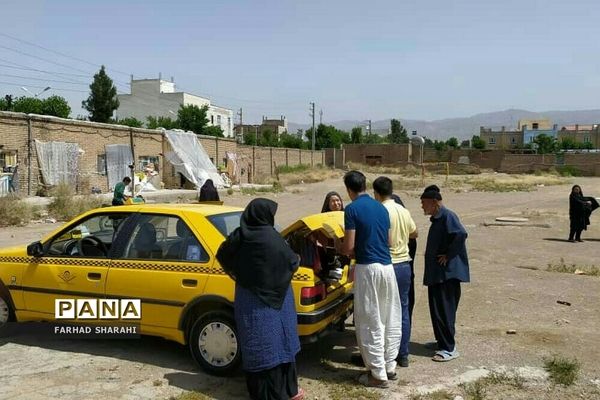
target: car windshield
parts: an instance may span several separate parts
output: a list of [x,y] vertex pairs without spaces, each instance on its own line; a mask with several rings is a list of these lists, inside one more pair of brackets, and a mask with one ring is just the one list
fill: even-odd
[[217,229],[221,234],[225,237],[229,236],[234,230],[240,226],[242,211],[233,212],[213,215],[206,217]]

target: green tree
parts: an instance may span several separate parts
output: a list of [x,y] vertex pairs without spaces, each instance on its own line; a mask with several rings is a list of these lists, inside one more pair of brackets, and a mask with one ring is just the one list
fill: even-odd
[[114,112],[119,106],[119,101],[117,97],[117,90],[111,78],[106,74],[104,65],[103,67],[102,65],[100,71],[95,75],[92,83],[90,86],[90,94],[87,100],[82,102],[82,108],[86,109],[90,114],[89,119],[96,122],[108,122],[112,116]]
[[397,144],[402,143],[408,143],[409,141],[406,129],[402,126],[399,120],[395,119],[391,119],[390,124],[391,129],[390,130],[391,133],[386,138],[389,143],[393,143]]
[[351,143],[358,144],[362,143],[364,139],[363,138],[362,128],[360,127],[356,127],[352,129],[351,134]]
[[13,102],[11,111],[18,112],[36,114],[43,114],[43,100],[33,97],[19,97]]
[[117,120],[116,119],[115,124],[138,128],[140,128],[144,126],[143,122],[134,117],[128,117],[123,119]]
[[485,149],[486,145],[485,141],[478,136],[479,135],[474,135],[471,140],[471,147],[477,149]]
[[546,154],[555,152],[557,147],[557,143],[555,138],[544,134],[540,134],[535,137],[533,141],[537,146],[537,154]]
[[7,94],[5,97],[0,99],[0,111],[11,111],[13,106],[13,96]]
[[187,131],[191,131],[199,135],[205,134],[205,128],[209,122],[206,116],[208,109],[208,104],[201,107],[194,105],[181,105],[178,111],[177,118],[177,123],[179,128]]
[[428,148],[432,148],[434,147],[434,143],[431,139],[427,138],[424,138],[424,147]]
[[446,144],[448,147],[457,148],[459,147],[458,139],[456,137],[452,137],[447,140]]
[[68,118],[71,112],[71,109],[66,99],[60,96],[54,95],[43,100],[42,109],[42,113],[45,115],[50,115],[59,117],[64,118]]
[[438,151],[442,151],[447,150],[448,145],[445,143],[447,142],[435,140],[433,143],[433,148]]
[[[349,133],[339,130],[332,125],[319,124],[316,130],[315,139],[315,149],[320,150],[326,148],[339,148],[342,143],[351,143],[351,138]],[[306,136],[309,141],[309,144],[312,148],[312,127],[306,131]]]
[[259,130],[259,138],[258,145],[268,147],[279,147],[279,139],[277,133],[270,129],[267,129],[263,127],[263,128]]
[[148,116],[146,126],[150,129],[154,129],[163,128],[167,130],[174,129],[178,129],[178,125],[177,121],[173,120],[169,117],[158,117]]
[[243,142],[245,145],[254,146],[257,144],[256,139],[256,133],[254,132],[245,132],[243,136]]
[[207,126],[203,128],[204,133],[203,134],[205,135],[219,137],[224,137],[223,133],[224,131],[218,126]]
[[369,134],[371,135],[367,135],[364,141],[364,143],[369,144],[382,144],[386,141],[385,140],[382,136],[375,134]]
[[306,148],[307,142],[304,142],[300,136],[296,135],[291,135],[287,133],[284,133],[280,135],[280,144],[282,147],[289,148],[297,148],[299,149]]

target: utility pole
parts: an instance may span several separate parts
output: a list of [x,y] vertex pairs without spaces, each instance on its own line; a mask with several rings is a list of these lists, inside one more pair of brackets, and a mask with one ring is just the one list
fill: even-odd
[[319,113],[320,117],[319,118],[319,124],[322,124],[323,110],[321,109]]
[[372,123],[371,119],[368,120],[369,126],[369,136],[371,136],[372,132]]
[[310,102],[311,108],[310,110],[311,112],[310,116],[312,117],[312,151],[316,150],[315,149],[315,104],[314,102]]
[[240,132],[238,135],[237,142],[239,143],[243,143],[243,109],[240,107],[238,114],[238,115],[240,119]]

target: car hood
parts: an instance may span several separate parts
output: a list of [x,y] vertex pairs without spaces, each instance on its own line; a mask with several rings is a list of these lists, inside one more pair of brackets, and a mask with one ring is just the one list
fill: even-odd
[[344,238],[344,213],[341,211],[336,211],[334,212],[320,213],[304,217],[289,226],[281,232],[281,235],[285,237],[291,233],[300,229],[308,229],[311,231],[320,231],[330,238]]

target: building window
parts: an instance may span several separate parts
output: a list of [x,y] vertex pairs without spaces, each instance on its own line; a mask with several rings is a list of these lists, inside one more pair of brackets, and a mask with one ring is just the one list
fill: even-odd
[[585,143],[590,143],[591,141],[591,140],[590,136],[584,136],[583,141]]
[[532,123],[532,128],[533,130],[537,130],[539,128],[539,124],[537,123]]
[[489,137],[489,144],[495,144],[496,142],[496,141],[495,137]]
[[105,175],[107,174],[106,155],[107,154],[101,154],[97,155],[97,173],[101,175]]
[[228,117],[228,128],[231,129],[231,117]]
[[159,169],[159,157],[157,156],[141,156],[139,157],[138,158],[138,168],[139,170],[143,170],[147,167],[149,167],[158,173]]
[[8,151],[0,149],[0,172],[12,172],[8,170],[18,165],[17,164],[17,152],[15,151]]
[[221,115],[217,115],[217,125],[219,125],[220,127],[221,123]]
[[511,137],[511,144],[516,144],[516,139],[513,135],[513,137]]
[[214,115],[211,115],[210,119],[211,117],[211,125],[214,125]]

